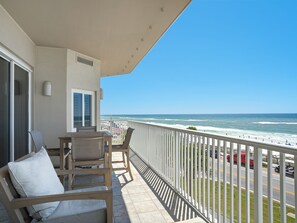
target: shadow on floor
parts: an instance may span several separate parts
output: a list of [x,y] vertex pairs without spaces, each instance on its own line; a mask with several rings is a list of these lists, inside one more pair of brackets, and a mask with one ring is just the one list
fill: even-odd
[[174,221],[179,221],[186,220],[198,217],[201,217],[200,213],[194,208],[180,195],[168,184],[153,170],[138,156],[135,152],[131,151],[130,160],[135,168],[139,173],[155,195],[159,200],[164,207],[171,216]]

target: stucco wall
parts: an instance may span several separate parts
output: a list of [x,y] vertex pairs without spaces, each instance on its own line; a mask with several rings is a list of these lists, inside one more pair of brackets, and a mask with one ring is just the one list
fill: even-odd
[[[45,142],[48,147],[58,147],[59,144],[58,137],[66,132],[66,81],[67,59],[67,49],[59,48],[41,47],[37,47],[36,68],[34,78],[34,129],[39,130],[43,133]],[[43,96],[42,91],[43,81],[50,81],[52,84],[52,96]]]
[[0,4],[0,44],[2,45],[10,51],[12,52],[22,60],[32,67],[36,66],[35,65],[35,45],[33,42],[26,34],[17,24],[10,16],[2,6]]
[[[88,57],[68,49],[45,47],[37,47],[36,68],[34,78],[34,129],[40,130],[43,133],[45,141],[48,147],[59,147],[58,137],[72,130],[72,118],[71,114],[72,108],[72,89],[77,89],[91,91],[95,92],[95,101],[96,105],[95,114],[95,125],[99,126],[100,118],[99,114],[100,107],[98,94],[100,86],[100,61]],[[43,96],[42,91],[43,81],[50,81],[52,84],[52,96]],[[93,61],[93,66],[87,65],[77,62],[77,55]]]
[[[101,64],[99,60],[95,60],[95,59],[68,49],[67,52],[67,130],[71,132],[72,126],[71,127],[72,121],[71,111],[72,107],[72,99],[71,97],[72,89],[86,90],[95,92],[95,125],[100,126],[100,99],[99,97]],[[93,67],[82,63],[77,62],[77,56],[93,61]]]

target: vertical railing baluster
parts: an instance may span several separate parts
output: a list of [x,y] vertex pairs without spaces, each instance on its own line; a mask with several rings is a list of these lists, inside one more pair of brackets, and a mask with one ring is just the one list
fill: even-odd
[[173,169],[174,171],[173,164],[175,159],[174,158],[174,152],[173,147],[174,149],[173,137],[173,133],[174,135],[173,131],[170,131],[169,137],[170,153],[170,178],[171,184],[172,186],[176,185],[174,183],[174,173]]
[[273,186],[273,181],[272,168],[273,170],[272,163],[272,151],[268,150],[267,157],[268,164],[267,168],[268,180],[268,217],[269,223],[273,223],[273,189],[272,184]]
[[210,218],[210,138],[207,138],[207,216],[209,220]]
[[280,219],[282,223],[286,223],[286,181],[285,176],[286,178],[285,171],[286,173],[285,159],[285,155],[284,153],[280,153],[280,213]]
[[225,139],[223,145],[224,150],[223,163],[223,191],[224,189],[223,196],[223,222],[226,223],[227,223],[227,163],[226,165],[227,159],[227,145]]
[[221,165],[220,161],[221,145],[221,141],[219,140],[217,140],[217,182],[218,186],[217,203],[217,223],[220,223],[221,216]]
[[146,141],[147,139],[146,149],[146,153],[145,153],[147,158],[147,162],[150,163],[150,154],[152,150],[152,148],[150,151],[149,147],[150,149],[150,141],[151,143],[150,138],[150,131],[151,127],[149,125],[148,127],[147,136]]
[[230,142],[230,205],[231,207],[230,212],[230,222],[234,222],[234,167],[233,169],[234,161],[234,143],[232,142]]
[[189,137],[190,139],[190,134],[187,134],[187,138],[186,140],[187,144],[186,153],[187,151],[186,160],[186,165],[187,163],[186,167],[187,173],[186,177],[187,193],[187,199],[190,200],[190,142],[188,141],[190,141]]
[[183,178],[182,180],[183,184],[182,182],[183,188],[182,187],[183,193],[183,194],[186,198],[186,150],[185,139],[186,135],[185,133],[181,134],[183,135],[183,151],[182,149],[183,153],[183,176],[182,174]]
[[176,131],[174,133],[175,138],[174,142],[175,154],[175,163],[174,161],[175,169],[175,186],[179,192],[180,190],[180,154],[179,137],[179,133],[180,132]]
[[194,170],[193,166],[194,158],[193,151],[194,137],[191,133],[191,143],[190,141],[191,147],[191,161],[190,174],[191,172],[190,176],[190,180],[191,196],[191,202],[194,206],[195,203],[193,202],[195,201],[194,196],[194,186],[193,182],[195,178],[194,178],[193,174],[194,176]]
[[215,140],[213,137],[212,142],[212,167],[211,171],[212,175],[212,220],[214,223],[215,219],[215,201],[216,197],[215,190]]
[[241,156],[241,144],[237,144],[237,222],[241,222],[241,163],[242,165]]
[[[295,199],[295,223],[297,223],[297,209],[296,211],[297,203],[297,176],[295,176],[295,172],[294,171],[294,185]],[[297,155],[294,155],[294,170],[295,171],[297,170]]]
[[255,147],[254,148],[254,212],[255,210],[254,219],[255,217],[254,222],[261,223],[263,222],[263,192],[262,188],[263,184],[262,175],[262,149]]
[[245,144],[246,161],[245,160],[246,170],[245,168],[246,174],[246,178],[245,182],[246,194],[246,223],[250,223],[250,147],[246,145]]
[[198,200],[198,178],[197,171],[198,165],[197,161],[198,161],[197,155],[198,147],[198,136],[196,135],[194,135],[193,144],[194,144],[193,149],[193,156],[194,162],[193,166],[194,170],[193,176],[194,186],[194,196],[193,194],[194,200],[194,205],[199,211]]
[[206,209],[206,193],[205,172],[206,171],[205,167],[206,163],[205,156],[205,148],[206,150],[205,141],[205,137],[202,137],[203,142],[201,143],[203,143],[202,154],[202,166],[203,164],[202,169],[203,173],[202,174],[203,178],[202,185],[202,202],[203,200],[202,204],[203,204],[202,206],[203,214],[206,215],[205,213]]
[[197,151],[196,156],[198,159],[198,196],[197,194],[198,198],[198,207],[201,213],[202,210],[201,199],[202,194],[201,196],[201,160],[202,156],[201,151],[201,136],[198,136],[198,153]]
[[168,136],[168,130],[165,130],[165,149],[166,147],[165,157],[164,157],[166,161],[165,164],[165,175],[168,182],[170,182],[169,171],[169,163],[170,165],[169,161],[170,157],[169,151]]
[[180,172],[181,170],[180,177],[181,177],[180,182],[180,187],[182,195],[184,195],[184,151],[185,153],[184,148],[184,133],[181,132],[180,135],[180,155],[179,153],[180,157]]
[[165,130],[163,135],[164,139],[165,148],[164,161],[165,159],[164,166],[164,172],[165,178],[168,182],[169,181],[168,174],[168,166],[169,162],[168,161],[169,157],[168,148],[168,144],[167,139],[168,141],[167,134],[167,130]]

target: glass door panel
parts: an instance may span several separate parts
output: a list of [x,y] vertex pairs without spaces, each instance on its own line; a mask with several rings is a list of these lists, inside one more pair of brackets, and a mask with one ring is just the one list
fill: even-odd
[[91,95],[89,95],[85,94],[84,97],[84,126],[91,126],[92,121],[91,119],[92,103],[91,99],[92,101]]
[[27,154],[28,152],[28,124],[29,126],[28,119],[29,116],[28,111],[28,100],[29,96],[28,81],[28,72],[16,65],[14,67],[14,125],[14,159],[17,159]]
[[74,93],[73,98],[73,122],[74,128],[76,128],[82,126],[83,121],[82,110],[82,94],[80,93]]
[[0,163],[0,168],[8,163],[10,159],[9,155],[10,147],[10,114],[10,105],[9,101],[10,89],[9,79],[10,69],[10,63],[2,58],[0,56],[0,103],[1,101],[0,110]]

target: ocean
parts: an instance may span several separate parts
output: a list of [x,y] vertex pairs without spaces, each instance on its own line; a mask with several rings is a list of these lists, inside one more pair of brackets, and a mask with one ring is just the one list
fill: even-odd
[[102,120],[131,120],[164,125],[185,129],[189,127],[189,126],[196,127],[198,131],[213,133],[224,135],[228,135],[242,138],[246,138],[273,143],[290,145],[291,146],[297,147],[297,114],[158,114],[151,115],[103,115]]

